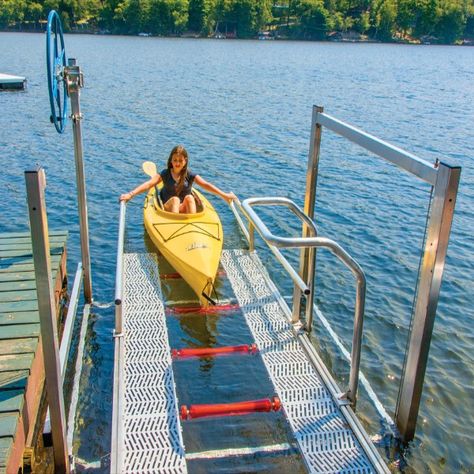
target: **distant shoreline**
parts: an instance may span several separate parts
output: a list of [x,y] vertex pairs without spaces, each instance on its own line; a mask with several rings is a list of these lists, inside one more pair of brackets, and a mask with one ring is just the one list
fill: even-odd
[[[88,35],[109,36],[134,37],[169,38],[198,39],[235,40],[247,41],[251,40],[292,41],[336,43],[368,43],[385,44],[420,45],[451,46],[474,46],[474,39],[468,38],[463,39],[455,43],[444,43],[437,41],[437,39],[426,40],[416,39],[401,39],[395,38],[391,41],[383,41],[361,35],[359,37],[349,34],[345,36],[341,33],[337,32],[333,32],[333,38],[329,37],[325,39],[311,39],[291,37],[263,37],[256,36],[252,38],[245,38],[218,36],[213,35],[207,36],[192,32],[188,32],[178,35],[156,35],[149,33],[128,34],[120,33],[115,33],[93,29],[73,29],[64,33],[67,34]],[[0,33],[45,33],[45,28],[32,28],[24,29],[0,28]]]

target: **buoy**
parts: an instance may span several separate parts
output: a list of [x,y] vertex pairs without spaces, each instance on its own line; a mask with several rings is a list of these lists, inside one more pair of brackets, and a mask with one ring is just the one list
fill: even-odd
[[278,397],[276,396],[270,399],[264,399],[222,404],[207,404],[191,405],[188,407],[185,405],[181,406],[180,411],[181,420],[186,420],[198,418],[217,416],[228,416],[243,415],[258,412],[262,412],[279,411],[281,408],[281,403]]
[[196,357],[206,357],[230,354],[237,353],[245,353],[254,354],[258,351],[257,347],[255,343],[251,344],[232,346],[219,347],[211,348],[192,348],[172,349],[171,354],[173,359],[181,358]]

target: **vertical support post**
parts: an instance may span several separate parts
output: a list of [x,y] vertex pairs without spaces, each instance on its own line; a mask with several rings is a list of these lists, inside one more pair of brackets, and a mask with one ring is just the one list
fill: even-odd
[[83,150],[81,125],[82,115],[80,109],[80,90],[83,86],[83,75],[76,63],[76,59],[70,58],[64,74],[67,85],[68,94],[71,101],[71,116],[73,125],[74,147],[79,214],[81,250],[84,277],[84,295],[86,302],[90,304],[92,301],[92,292],[91,269],[89,243],[89,234],[87,204],[85,178],[83,159]]
[[118,236],[117,257],[117,264],[115,286],[115,335],[118,336],[122,335],[123,325],[123,287],[124,259],[123,255],[124,251],[125,229],[126,203],[121,200],[120,205],[119,232]]
[[69,463],[66,436],[66,427],[64,401],[62,385],[63,380],[61,374],[57,325],[54,294],[52,284],[51,272],[49,239],[44,190],[46,184],[44,169],[40,168],[32,171],[26,171],[25,176],[32,241],[32,245],[38,304],[46,381],[47,396],[50,411],[54,453],[55,471],[60,473],[69,472]]
[[407,357],[405,371],[401,383],[399,396],[396,409],[396,424],[405,443],[413,439],[415,431],[423,385],[435,317],[449,239],[461,169],[440,163],[434,188],[431,213],[428,223],[428,230],[419,278],[419,284],[414,316]]
[[[313,106],[310,142],[306,180],[306,186],[304,207],[304,211],[312,220],[314,217],[315,201],[320,151],[322,130],[322,126],[318,123],[318,114],[323,113],[324,109],[322,106]],[[308,275],[309,265],[314,273],[316,264],[315,251],[312,257],[313,262],[309,263],[310,253],[309,248],[303,248],[300,252],[300,275],[304,281],[308,281]],[[301,292],[295,285],[293,296],[293,309],[292,320],[294,323],[299,320],[301,308]],[[309,237],[309,228],[303,223],[302,236]],[[314,275],[312,279],[313,284],[310,289],[312,295],[314,291]],[[310,308],[312,312],[312,304]]]
[[306,283],[311,292],[306,296],[306,309],[305,316],[307,327],[307,331],[311,333],[312,327],[313,317],[314,295],[314,278],[315,274],[314,270],[316,249],[315,247],[310,247],[305,250],[308,250],[308,261],[307,259],[308,266],[307,271],[308,269]]
[[249,238],[249,252],[254,252],[255,250],[255,228],[251,222],[249,220],[249,232],[248,230]]

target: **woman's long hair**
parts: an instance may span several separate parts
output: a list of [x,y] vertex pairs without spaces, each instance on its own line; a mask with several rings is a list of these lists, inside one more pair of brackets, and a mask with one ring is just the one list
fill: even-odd
[[187,176],[188,172],[188,164],[189,160],[188,158],[188,154],[185,148],[181,145],[176,145],[171,151],[168,160],[167,167],[171,174],[172,166],[172,157],[176,154],[183,156],[185,159],[185,164],[182,170],[181,170],[178,182],[176,186],[176,192],[178,196],[183,189],[185,180]]

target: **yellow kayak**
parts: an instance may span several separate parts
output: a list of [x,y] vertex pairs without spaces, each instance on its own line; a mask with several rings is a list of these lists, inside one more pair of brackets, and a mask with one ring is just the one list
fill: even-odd
[[161,208],[154,187],[147,194],[144,207],[144,222],[148,233],[154,244],[162,254],[194,291],[198,297],[202,306],[207,306],[214,297],[213,286],[221,255],[223,242],[223,230],[218,214],[206,198],[199,191],[192,190],[198,203],[198,212],[194,214],[178,214],[165,211]]

